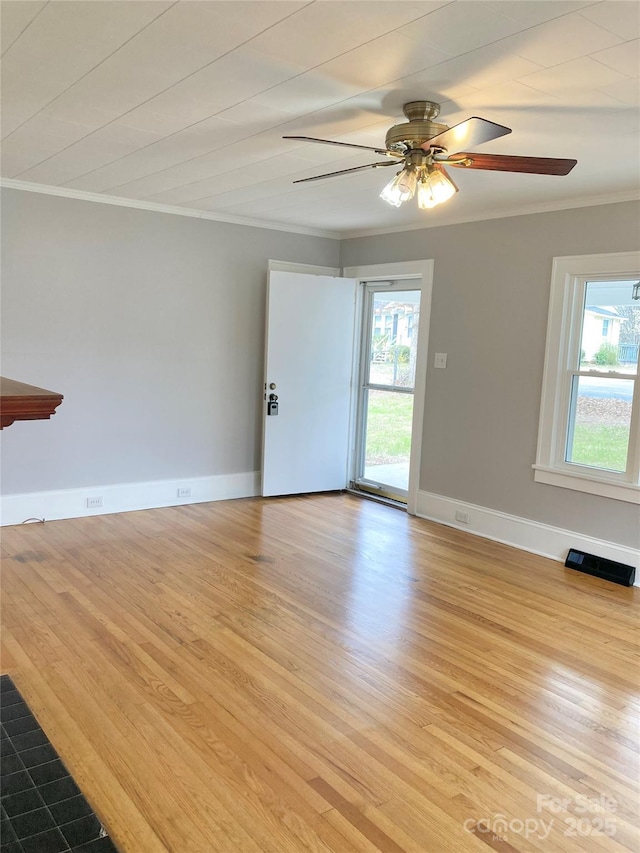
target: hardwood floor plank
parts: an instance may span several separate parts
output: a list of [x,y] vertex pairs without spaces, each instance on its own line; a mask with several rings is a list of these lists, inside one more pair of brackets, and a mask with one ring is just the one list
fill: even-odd
[[[409,516],[394,509],[348,495],[330,494],[268,499],[246,499],[4,528],[2,546],[3,670],[12,677],[123,853],[477,853],[488,852],[621,853],[639,848],[638,675],[638,592],[565,570],[561,564]],[[607,818],[609,833],[599,832],[597,821]]]
[[309,785],[320,794],[351,824],[366,838],[374,844],[375,848],[386,853],[403,853],[403,849],[369,819],[363,811],[356,808],[322,779],[318,777],[309,781]]

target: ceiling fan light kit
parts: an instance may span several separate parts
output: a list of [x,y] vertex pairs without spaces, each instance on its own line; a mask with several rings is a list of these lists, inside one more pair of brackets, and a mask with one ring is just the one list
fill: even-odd
[[385,149],[301,136],[286,136],[282,138],[315,143],[336,145],[370,151],[391,158],[387,161],[373,163],[294,181],[300,183],[403,163],[403,167],[383,189],[379,197],[396,207],[417,195],[418,205],[421,209],[429,209],[449,199],[459,190],[444,168],[444,164],[458,168],[554,175],[567,175],[576,164],[577,160],[469,153],[460,151],[468,146],[475,146],[511,133],[511,129],[482,118],[474,116],[452,127],[433,121],[439,115],[440,105],[432,101],[414,101],[404,104],[403,111],[408,121],[392,126],[386,134]]
[[417,171],[412,167],[406,167],[395,175],[395,177],[385,186],[379,196],[392,205],[398,207],[404,202],[412,198],[415,194],[417,182]]
[[442,167],[434,166],[424,172],[418,187],[418,207],[421,209],[429,209],[448,200],[458,191],[458,187],[456,186]]
[[403,202],[412,199],[417,192],[418,208],[423,209],[430,209],[447,200],[459,190],[440,165],[431,163],[421,163],[417,165],[410,164],[402,170],[385,186],[380,194],[381,198],[394,206],[399,207]]

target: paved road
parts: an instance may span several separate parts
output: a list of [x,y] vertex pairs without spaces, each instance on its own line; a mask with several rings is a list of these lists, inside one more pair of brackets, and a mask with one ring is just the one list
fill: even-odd
[[603,399],[618,399],[628,402],[632,402],[633,388],[633,382],[628,380],[618,379],[612,379],[604,382],[594,377],[581,377],[580,390],[581,396]]

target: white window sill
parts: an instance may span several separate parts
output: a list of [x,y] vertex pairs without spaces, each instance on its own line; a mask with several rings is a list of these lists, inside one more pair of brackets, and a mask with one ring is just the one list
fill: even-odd
[[633,503],[640,504],[640,486],[634,484],[591,477],[582,473],[562,471],[544,466],[534,464],[534,481],[543,483]]

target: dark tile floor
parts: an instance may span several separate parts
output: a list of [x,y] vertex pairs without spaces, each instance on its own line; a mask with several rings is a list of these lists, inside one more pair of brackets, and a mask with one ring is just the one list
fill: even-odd
[[118,852],[62,762],[9,676],[3,675],[0,679],[0,763],[1,767],[0,804],[0,853],[114,853]]

